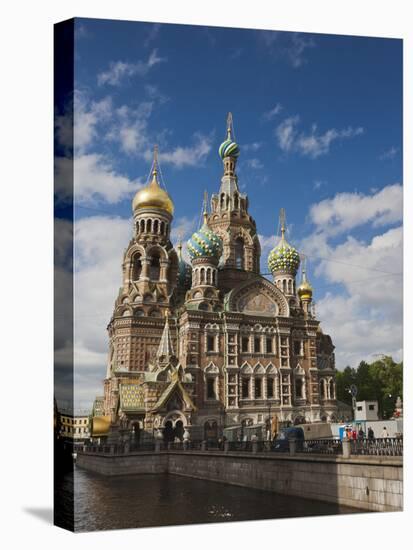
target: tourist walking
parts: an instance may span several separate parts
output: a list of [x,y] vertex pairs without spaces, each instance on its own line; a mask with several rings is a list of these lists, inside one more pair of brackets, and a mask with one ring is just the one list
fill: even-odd
[[374,439],[374,432],[372,428],[370,426],[368,429],[367,436],[369,441],[375,440]]
[[380,436],[382,438],[388,438],[389,436],[389,434],[386,427],[384,426]]

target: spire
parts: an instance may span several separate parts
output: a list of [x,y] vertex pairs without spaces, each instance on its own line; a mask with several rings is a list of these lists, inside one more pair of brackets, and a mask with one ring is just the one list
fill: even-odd
[[208,213],[207,209],[208,201],[208,194],[206,190],[204,192],[203,211],[203,221],[206,226],[207,223]]
[[302,283],[307,283],[306,268],[306,256],[302,254],[301,256],[302,274]]
[[227,116],[227,140],[231,140],[232,141],[233,120],[232,114],[230,111]]
[[280,210],[279,220],[281,235],[281,240],[283,241],[285,240],[286,224],[286,219],[285,210],[286,209],[282,208]]
[[158,145],[155,144],[154,147],[153,157],[152,170],[152,183],[157,183],[155,184],[159,185],[158,178]]
[[158,350],[157,351],[156,356],[157,360],[168,361],[171,356],[174,356],[174,352],[170,333],[169,324],[169,313],[170,312],[166,311],[165,316],[165,323]]

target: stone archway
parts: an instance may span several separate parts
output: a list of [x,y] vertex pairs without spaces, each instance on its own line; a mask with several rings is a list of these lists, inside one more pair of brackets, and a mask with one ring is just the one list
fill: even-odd
[[181,411],[177,410],[173,410],[166,415],[162,421],[162,424],[164,439],[165,442],[173,442],[177,438],[182,441],[184,431],[188,424],[187,418],[183,415]]

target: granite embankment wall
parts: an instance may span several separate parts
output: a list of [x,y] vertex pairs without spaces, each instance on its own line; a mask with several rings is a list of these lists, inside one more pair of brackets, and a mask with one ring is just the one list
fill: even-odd
[[374,511],[400,511],[403,507],[403,471],[401,458],[383,457],[356,457],[344,458],[340,457],[272,455],[190,451],[183,452],[170,451],[157,453],[133,453],[125,455],[107,455],[92,453],[79,453],[76,466],[107,475],[143,474],[166,473],[191,477],[275,492],[282,494],[331,502],[338,504]]

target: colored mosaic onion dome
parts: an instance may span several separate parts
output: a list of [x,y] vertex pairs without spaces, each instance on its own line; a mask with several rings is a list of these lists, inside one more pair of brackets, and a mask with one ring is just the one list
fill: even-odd
[[166,191],[160,187],[158,179],[157,156],[157,148],[155,147],[153,168],[152,173],[152,180],[149,185],[145,186],[137,192],[132,203],[133,212],[139,209],[148,208],[165,211],[171,215],[173,215],[174,209],[174,205],[170,197]]
[[283,236],[280,242],[270,253],[268,257],[268,267],[272,273],[279,272],[285,272],[295,276],[298,270],[300,263],[300,256],[296,249],[287,243]]
[[219,259],[222,254],[223,248],[223,244],[221,238],[211,231],[205,220],[203,226],[196,232],[192,236],[187,243],[188,252],[192,260],[202,257],[209,257]]
[[178,281],[178,285],[183,288],[189,289],[191,287],[192,277],[192,269],[190,265],[183,259],[182,254],[182,245],[183,244],[179,243],[177,249],[178,247],[178,273],[177,277]]
[[237,158],[238,157],[240,153],[240,149],[237,143],[231,139],[227,139],[220,145],[219,150],[219,154],[222,160],[223,159],[229,157]]

